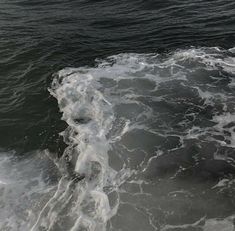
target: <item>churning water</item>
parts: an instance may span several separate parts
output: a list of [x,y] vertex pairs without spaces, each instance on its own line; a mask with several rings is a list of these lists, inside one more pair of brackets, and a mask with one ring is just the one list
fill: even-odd
[[[235,44],[232,38],[235,29],[234,18],[234,5],[232,1],[188,1],[143,2],[71,1],[40,1],[36,3],[18,0],[11,3],[2,2],[0,21],[1,35],[0,45],[1,57],[1,102],[0,199],[0,231],[144,231],[174,231],[178,230],[197,231],[234,231],[235,215],[235,152]],[[9,19],[16,23],[10,25]]]

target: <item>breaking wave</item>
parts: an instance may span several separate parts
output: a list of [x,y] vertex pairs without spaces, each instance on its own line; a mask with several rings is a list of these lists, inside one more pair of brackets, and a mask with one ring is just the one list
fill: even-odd
[[[234,49],[226,50],[215,47],[210,48],[192,48],[185,50],[178,50],[169,54],[119,54],[97,61],[95,67],[65,68],[55,75],[49,92],[57,99],[62,118],[69,126],[61,134],[67,146],[62,157],[53,160],[53,169],[56,169],[58,182],[44,186],[43,194],[48,200],[39,201],[32,209],[33,218],[28,217],[30,230],[34,231],[39,230],[92,230],[96,231],[111,230],[220,230],[232,230],[234,218],[234,181],[235,165],[234,158],[235,136],[235,58]],[[22,225],[24,219],[17,215],[11,218]],[[41,184],[37,183],[33,190],[40,190]],[[1,180],[2,187],[5,191],[7,187]],[[1,201],[7,196],[1,195]],[[10,212],[5,204],[4,209]]]

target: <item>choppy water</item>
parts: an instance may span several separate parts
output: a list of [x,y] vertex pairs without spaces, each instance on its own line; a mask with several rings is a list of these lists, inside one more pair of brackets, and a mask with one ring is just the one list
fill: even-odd
[[235,168],[234,156],[235,140],[235,21],[235,5],[233,1],[107,1],[42,1],[15,0],[0,2],[0,69],[1,73],[0,88],[0,231],[49,231],[82,230],[106,231],[178,230],[233,231],[235,219],[234,180]]

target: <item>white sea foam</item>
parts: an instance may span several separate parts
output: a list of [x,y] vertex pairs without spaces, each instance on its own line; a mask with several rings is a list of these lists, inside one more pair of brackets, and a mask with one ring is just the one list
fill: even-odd
[[[138,175],[147,169],[151,160],[158,159],[156,153],[164,154],[164,150],[152,151],[163,144],[156,139],[166,139],[169,135],[178,137],[180,141],[179,146],[173,146],[168,148],[175,151],[179,147],[184,147],[184,141],[196,139],[208,141],[211,136],[221,134],[226,122],[233,122],[234,118],[227,107],[233,96],[229,93],[219,91],[214,83],[221,81],[221,76],[210,76],[209,71],[217,71],[218,75],[223,71],[229,75],[234,73],[234,59],[224,50],[217,48],[193,48],[186,50],[179,50],[171,54],[162,56],[157,54],[121,54],[109,57],[105,60],[98,60],[98,65],[92,68],[86,67],[62,69],[53,81],[50,92],[58,101],[59,108],[63,114],[62,119],[66,121],[69,127],[63,134],[69,147],[64,155],[70,163],[70,167],[75,174],[86,177],[75,184],[72,195],[76,205],[70,206],[70,216],[74,218],[71,224],[73,224],[71,230],[75,230],[85,228],[89,230],[105,230],[107,222],[119,211],[120,199],[119,187],[132,175]],[[201,112],[210,106],[215,107],[220,103],[224,105],[220,112],[212,113],[209,119],[202,118],[213,125],[208,126],[203,123],[195,125],[189,120],[185,119],[179,122],[179,126],[186,126],[186,130],[177,132],[170,126],[171,120],[167,121],[167,117],[162,114],[166,109],[164,104],[173,105],[178,101],[184,103],[185,101],[188,108],[181,117],[187,116],[195,119],[200,118]],[[69,181],[61,189],[66,195],[70,195],[68,187]],[[208,75],[201,79],[201,70],[208,71]],[[163,123],[156,128],[152,125],[154,121]],[[233,148],[233,134],[230,138],[231,144],[223,143]],[[114,191],[118,196],[110,201],[110,197]],[[151,228],[155,227],[152,217],[149,221]],[[46,225],[52,222],[47,217]],[[160,105],[157,109],[153,108],[155,104]],[[187,94],[192,94],[191,98],[187,99]],[[61,197],[55,195],[56,201]],[[151,194],[142,191],[143,195]],[[208,222],[206,230],[211,226]],[[38,225],[43,220],[39,218]],[[177,95],[170,98],[170,94]],[[228,128],[232,135],[232,128]],[[220,143],[225,141],[215,140]],[[204,84],[204,80],[209,82]],[[184,90],[186,95],[182,95]],[[107,192],[104,188],[109,188]],[[47,206],[51,207],[50,202]]]
[[163,228],[162,231],[180,230],[188,230],[199,229],[205,231],[233,231],[234,229],[234,223],[233,225],[234,216],[223,219],[208,219],[202,218],[194,223],[193,224],[175,225],[168,225]]
[[58,174],[53,162],[48,158],[45,152],[35,151],[37,152],[30,153],[25,157],[17,157],[14,152],[2,152],[0,154],[0,176],[1,180],[0,187],[0,230],[29,230],[35,220],[38,213],[42,208],[44,204],[50,197],[55,192]]
[[[55,231],[70,230],[74,231],[81,230],[97,231],[112,230],[170,230],[176,228],[184,230],[197,227],[208,231],[216,227],[231,228],[231,218],[220,220],[201,216],[188,209],[194,206],[197,212],[203,203],[209,203],[203,209],[202,213],[211,213],[211,200],[217,200],[213,190],[219,190],[224,182],[214,183],[214,187],[206,181],[199,185],[189,181],[179,182],[175,179],[178,173],[187,169],[183,164],[188,164],[191,160],[182,160],[188,152],[195,154],[194,159],[200,159],[196,149],[211,145],[205,152],[212,152],[222,147],[228,152],[234,147],[234,128],[235,116],[233,86],[235,69],[233,53],[219,48],[191,48],[186,50],[178,50],[170,54],[122,54],[111,56],[104,60],[97,60],[97,65],[93,67],[65,68],[56,74],[49,91],[57,99],[62,118],[68,124],[68,128],[61,134],[68,146],[60,159],[53,160],[47,157],[60,177],[54,183],[46,184],[41,175],[45,168],[33,169],[37,160],[27,163],[23,161],[18,163],[19,168],[26,169],[15,176],[6,174],[6,167],[13,160],[5,155],[0,160],[1,170],[0,187],[7,190],[13,187],[15,192],[0,198],[1,202],[5,198],[5,212],[0,215],[5,221],[1,224],[4,228],[36,231],[40,230]],[[26,215],[21,219],[18,214],[7,218],[14,209],[10,204],[18,198],[24,198],[25,190],[28,199],[36,193],[35,201],[42,195],[43,199],[39,201],[37,209],[33,207],[21,208]],[[157,173],[164,172],[168,174],[177,167],[177,173],[161,181]],[[232,157],[220,154],[223,158],[211,155],[209,159],[224,160]],[[28,191],[23,188],[27,186],[27,181],[38,181]],[[208,202],[203,200],[208,189],[212,190],[208,194]],[[163,160],[160,165],[153,166],[159,159]],[[32,170],[37,172],[37,176],[28,174]],[[178,213],[184,214],[184,219],[179,218]],[[173,226],[172,221],[180,224]],[[171,153],[176,155],[171,160]],[[190,144],[193,148],[188,150]],[[146,174],[150,169],[150,175]],[[205,194],[201,194],[204,189]]]
[[[80,207],[77,211],[71,208],[71,216],[77,216],[76,220],[71,229],[75,230],[82,227],[89,227],[89,230],[105,230],[106,223],[116,212],[116,204],[111,208],[107,195],[104,191],[104,187],[116,187],[114,178],[117,173],[109,166],[108,159],[109,142],[106,136],[112,127],[112,123],[114,118],[112,107],[110,103],[99,90],[99,82],[93,78],[93,72],[84,74],[77,70],[75,71],[70,69],[66,71],[64,70],[58,73],[58,77],[53,81],[51,93],[57,98],[60,109],[63,113],[62,119],[66,121],[70,129],[66,136],[70,150],[72,149],[73,153],[77,153],[75,157],[71,156],[68,158],[74,160],[70,167],[74,173],[80,176],[84,176],[83,180],[74,185],[74,190],[77,194],[76,204],[80,200]],[[83,196],[78,192],[83,191]],[[65,152],[68,155],[72,155],[71,153]]]

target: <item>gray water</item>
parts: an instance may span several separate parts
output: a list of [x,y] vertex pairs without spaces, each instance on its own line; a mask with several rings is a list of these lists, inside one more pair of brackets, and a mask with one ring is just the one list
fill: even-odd
[[116,2],[98,1],[54,1],[33,3],[28,1],[2,1],[0,10],[1,92],[0,128],[0,231],[7,231],[81,231],[85,230],[104,231],[181,230],[234,231],[234,197],[235,97],[234,90],[235,86],[234,4],[230,1],[188,1],[169,1],[165,2],[141,1]]

